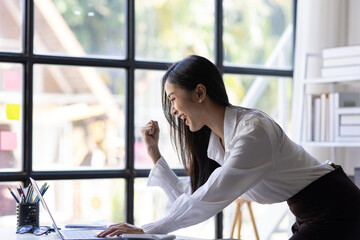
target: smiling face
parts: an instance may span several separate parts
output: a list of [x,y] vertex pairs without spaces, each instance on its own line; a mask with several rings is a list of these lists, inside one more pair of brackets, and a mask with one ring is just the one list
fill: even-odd
[[190,131],[194,132],[200,130],[204,125],[201,116],[201,104],[198,102],[201,98],[196,88],[194,91],[188,91],[173,84],[167,80],[164,86],[166,94],[171,102],[171,113],[172,115],[181,119],[185,121],[185,124],[189,127]]

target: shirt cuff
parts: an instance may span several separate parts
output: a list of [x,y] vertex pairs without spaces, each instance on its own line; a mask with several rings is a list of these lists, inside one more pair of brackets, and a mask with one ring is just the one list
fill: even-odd
[[152,223],[146,224],[141,227],[143,231],[147,234],[167,234],[174,231],[178,230],[179,228],[176,224],[167,217],[166,217]]
[[147,183],[147,186],[158,186],[162,188],[167,192],[172,192],[173,190],[178,188],[179,179],[178,178],[175,173],[171,170],[169,166],[163,157],[161,157],[157,162],[150,172]]

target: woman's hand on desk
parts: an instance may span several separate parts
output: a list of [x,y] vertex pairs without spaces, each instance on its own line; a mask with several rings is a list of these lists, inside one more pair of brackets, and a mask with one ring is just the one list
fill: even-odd
[[137,234],[144,234],[144,232],[142,229],[130,224],[124,222],[120,223],[111,225],[104,231],[98,234],[97,237],[103,237],[110,236],[110,237],[114,236],[118,236],[126,233]]
[[156,121],[151,120],[141,129],[142,137],[147,149],[147,151],[153,162],[155,164],[161,156],[158,146],[160,128],[159,130],[158,122]]

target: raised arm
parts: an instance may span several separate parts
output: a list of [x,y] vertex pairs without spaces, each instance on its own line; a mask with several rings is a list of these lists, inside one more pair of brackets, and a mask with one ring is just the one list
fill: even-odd
[[149,155],[152,160],[155,165],[160,158],[161,156],[158,145],[160,129],[157,121],[150,120],[141,130],[142,136],[142,137],[146,146],[148,155]]
[[210,176],[207,182],[192,194],[182,194],[174,203],[171,208],[168,216],[153,223],[142,226],[145,233],[167,233],[202,222],[219,212],[240,196],[259,182],[267,173],[272,167],[272,150],[270,140],[265,130],[261,128],[253,128],[245,134],[234,139],[234,147],[231,149],[230,154],[223,166],[216,169]]
[[141,129],[142,136],[146,146],[148,153],[154,164],[154,166],[150,173],[148,181],[148,186],[158,186],[162,188],[167,195],[170,201],[173,202],[182,194],[190,191],[190,184],[189,177],[182,178],[178,178],[174,172],[170,168],[164,158],[161,156],[158,145],[160,128],[159,130],[158,122],[151,120]]

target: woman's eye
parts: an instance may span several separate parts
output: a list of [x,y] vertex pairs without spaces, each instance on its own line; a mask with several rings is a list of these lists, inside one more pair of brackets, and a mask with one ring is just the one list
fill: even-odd
[[175,98],[173,98],[169,100],[171,101],[169,102],[173,102],[175,99]]

